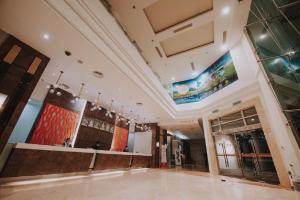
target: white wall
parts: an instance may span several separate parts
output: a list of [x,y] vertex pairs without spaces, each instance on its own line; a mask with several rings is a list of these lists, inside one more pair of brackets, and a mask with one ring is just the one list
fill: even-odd
[[[235,95],[243,101],[254,97],[259,96],[266,114],[267,121],[270,127],[272,135],[280,152],[286,171],[286,175],[290,170],[294,176],[300,176],[300,151],[295,139],[289,127],[286,126],[287,122],[285,117],[281,110],[279,105],[257,61],[251,45],[248,41],[247,37],[244,35],[240,43],[230,51],[240,79],[247,82],[252,82],[248,79],[252,79],[255,90],[251,90],[247,87],[237,92],[243,95],[232,94],[231,96],[226,90],[227,94],[223,96],[222,100],[214,104],[207,105],[207,109],[203,113],[202,117],[206,142],[206,146],[209,160],[210,172],[215,176],[218,172],[218,168],[213,164],[216,162],[214,150],[210,150],[214,145],[211,137],[209,133],[210,127],[208,120],[208,116],[212,114],[212,110],[216,109],[223,110],[232,107],[232,96]],[[246,84],[241,82],[237,84]],[[293,164],[293,167],[289,166]]]
[[151,154],[151,148],[152,136],[152,132],[135,132],[134,135],[134,152],[138,153]]
[[32,99],[30,99],[26,105],[19,118],[18,121],[13,130],[8,141],[8,143],[16,143],[18,142],[25,143],[27,138],[36,119],[37,118],[43,103],[43,102]]

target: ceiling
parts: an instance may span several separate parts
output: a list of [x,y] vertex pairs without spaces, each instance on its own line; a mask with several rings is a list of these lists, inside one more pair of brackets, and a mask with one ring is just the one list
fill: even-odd
[[139,50],[152,70],[158,77],[163,85],[167,85],[173,82],[190,79],[195,77],[240,40],[243,28],[245,24],[245,19],[248,15],[249,10],[248,5],[251,0],[245,0],[240,3],[236,0],[168,0],[108,0],[111,6],[111,10],[113,14],[118,20],[123,28],[130,38],[137,46]]
[[[184,123],[178,123],[175,125],[173,124],[165,125],[162,127],[178,137],[184,139],[202,139],[204,138],[204,134],[202,124],[202,120],[199,120],[199,122],[196,120],[189,120],[191,121],[187,121]],[[200,122],[200,126],[199,124]]]
[[[109,108],[111,99],[114,100],[113,108],[117,111],[121,111],[121,106],[124,106],[123,113],[129,113],[131,109],[134,113],[131,117],[139,118],[139,120],[145,120],[157,121],[157,117],[170,119],[170,116],[155,102],[140,88],[128,77],[123,73],[100,51],[91,43],[78,31],[73,28],[70,24],[43,1],[35,0],[28,0],[24,1],[14,0],[0,0],[0,29],[4,30],[18,38],[44,54],[51,58],[50,62],[42,76],[45,81],[54,84],[61,69],[65,72],[62,77],[62,82],[70,86],[69,92],[78,93],[82,82],[85,83],[84,97],[92,101],[96,99],[98,91],[102,93],[100,99],[102,106]],[[104,75],[103,79],[98,79],[91,73],[94,71],[101,71]],[[73,54],[67,57],[63,51],[68,50]],[[136,106],[136,102],[142,102],[144,106]],[[44,34],[48,35],[50,39],[44,39]],[[78,60],[82,60],[83,64],[79,64]]]
[[[111,100],[114,100],[113,108],[117,111],[125,113],[133,111],[131,117],[162,123],[171,122],[162,127],[172,130],[176,130],[189,134],[201,132],[196,118],[200,118],[199,114],[202,107],[195,104],[197,109],[190,105],[184,105],[180,107],[174,103],[161,83],[165,84],[194,77],[212,63],[232,46],[240,40],[243,27],[249,11],[250,0],[245,0],[240,4],[233,0],[158,0],[109,0],[114,14],[127,34],[125,34],[116,21],[105,9],[99,1],[82,0],[78,1],[70,0],[59,1],[55,0],[28,0],[24,1],[14,0],[0,0],[0,28],[13,35],[51,58],[50,62],[42,76],[45,82],[41,82],[35,92],[37,97],[45,88],[45,83],[55,83],[60,69],[65,71],[61,81],[70,87],[69,92],[78,93],[82,82],[86,83],[84,97],[92,102],[97,96],[98,91],[102,93],[100,100],[104,107],[109,107]],[[105,76],[100,79],[93,76],[93,71],[101,71]],[[230,11],[227,15],[222,15],[223,7],[228,7]],[[226,36],[225,49],[221,48],[223,44],[224,30]],[[64,52],[66,49],[73,54],[67,57]],[[144,106],[136,106],[136,102],[142,102]],[[142,57],[146,58],[147,64]]]

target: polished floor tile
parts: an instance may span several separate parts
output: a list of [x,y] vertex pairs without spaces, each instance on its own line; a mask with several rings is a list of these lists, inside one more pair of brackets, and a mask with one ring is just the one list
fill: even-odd
[[231,181],[222,182],[220,179],[207,176],[200,176],[195,173],[185,173],[173,171],[161,170],[138,170],[129,172],[117,172],[105,175],[99,175],[77,179],[51,182],[52,183],[29,184],[25,186],[4,186],[0,187],[0,200],[32,200],[36,199],[41,200],[56,200],[79,199],[90,200],[94,199],[115,200],[193,200],[270,200],[300,200],[300,193],[298,192],[275,188],[264,187]]

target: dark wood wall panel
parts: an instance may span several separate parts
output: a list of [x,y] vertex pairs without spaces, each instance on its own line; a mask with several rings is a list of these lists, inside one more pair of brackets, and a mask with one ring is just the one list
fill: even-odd
[[1,173],[0,177],[7,177],[30,176],[39,175],[56,174],[76,172],[87,172],[89,168],[93,155],[93,153],[68,152],[58,151],[35,150],[27,149],[13,149],[7,162],[4,168]]
[[[112,133],[102,130],[90,127],[84,126],[80,126],[77,136],[75,146],[77,148],[90,148],[98,141],[99,141],[101,146],[101,150],[110,150],[113,137],[113,133]],[[106,109],[91,111],[92,106],[91,102],[87,102],[83,115],[83,118],[90,118],[100,120],[110,124],[111,126],[115,126],[116,122],[116,117],[114,113],[112,119],[105,115],[107,111]]]
[[158,168],[159,166],[159,147],[156,147],[156,143],[159,142],[160,132],[160,128],[155,122],[154,124],[150,124],[152,131],[152,138],[151,155],[152,153],[151,166],[153,168]]
[[97,129],[83,126],[80,126],[78,135],[77,136],[75,146],[77,148],[92,148],[96,141],[99,141],[101,146],[101,150],[110,150],[113,136],[113,133],[111,133]]
[[[14,37],[9,35],[0,47],[0,92],[9,95],[3,106],[3,108],[0,112],[0,152],[2,151],[8,140],[30,96],[48,63],[50,59],[46,56],[37,51]],[[36,64],[36,67],[31,67]]]

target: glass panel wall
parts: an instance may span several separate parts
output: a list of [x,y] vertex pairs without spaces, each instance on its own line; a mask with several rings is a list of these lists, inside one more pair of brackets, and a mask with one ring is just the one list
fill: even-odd
[[[260,62],[261,62],[270,81],[276,96],[289,122],[291,128],[299,145],[300,145],[300,11],[300,0],[253,0],[250,11],[246,28],[248,34],[254,46]],[[251,124],[251,119],[246,119],[246,124]]]
[[213,134],[214,133],[221,132],[227,130],[238,128],[241,128],[249,125],[260,124],[260,123],[255,107],[251,107],[244,110],[226,115],[216,119],[214,119],[210,121]]
[[260,126],[250,126],[248,125],[260,124],[259,118],[257,113],[255,107],[250,107],[234,113],[219,117],[210,121],[213,133],[216,152],[219,168],[220,175],[232,176],[257,181],[262,181],[274,184],[279,184],[279,180],[277,174],[272,158],[264,133]]

